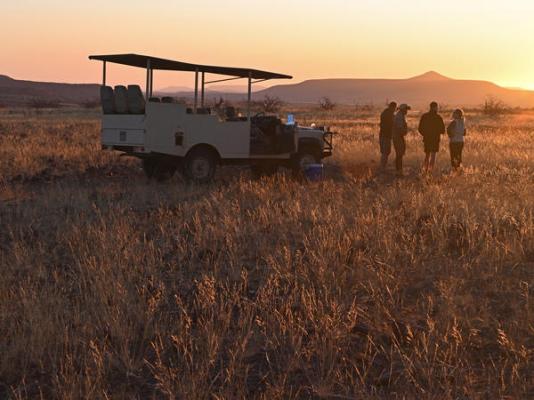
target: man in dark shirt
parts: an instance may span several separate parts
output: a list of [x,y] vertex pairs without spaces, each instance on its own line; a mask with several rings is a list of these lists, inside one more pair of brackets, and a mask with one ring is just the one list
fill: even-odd
[[431,173],[434,167],[436,158],[436,154],[439,150],[440,139],[441,135],[445,133],[445,126],[442,118],[438,113],[438,105],[435,101],[430,104],[430,110],[421,117],[418,129],[419,133],[423,136],[424,149],[425,153],[425,160],[423,166],[423,173]]
[[391,152],[392,142],[392,132],[395,112],[397,105],[395,102],[391,102],[385,110],[381,113],[380,120],[380,125],[379,140],[381,155],[381,164],[380,162],[381,169],[385,169],[388,161],[388,158]]

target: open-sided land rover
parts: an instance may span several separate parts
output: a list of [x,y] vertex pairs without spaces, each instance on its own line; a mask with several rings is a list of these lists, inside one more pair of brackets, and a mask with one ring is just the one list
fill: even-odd
[[[278,117],[262,114],[251,115],[252,84],[272,79],[291,79],[292,76],[246,68],[234,68],[193,64],[136,54],[118,54],[114,55],[92,55],[89,59],[103,61],[103,73],[101,97],[103,111],[101,141],[103,149],[116,150],[142,159],[144,172],[150,177],[161,180],[171,176],[180,168],[188,181],[207,182],[213,178],[218,164],[249,164],[256,174],[267,174],[275,172],[280,165],[299,171],[307,164],[315,163],[332,154],[332,142],[333,134],[328,128],[302,127],[295,124],[284,124]],[[248,79],[247,111],[245,116],[237,115],[233,107],[228,107],[217,114],[205,106],[205,85],[235,79]],[[153,97],[153,79],[155,70],[194,72],[195,81],[194,106],[189,108],[169,97]],[[138,85],[116,86],[112,88],[106,85],[106,63],[114,63],[146,69],[146,83],[145,96]],[[228,78],[206,81],[206,74],[224,75]]]

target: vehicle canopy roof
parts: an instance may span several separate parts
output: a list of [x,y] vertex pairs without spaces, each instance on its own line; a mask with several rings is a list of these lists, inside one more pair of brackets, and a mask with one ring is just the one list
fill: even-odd
[[264,71],[255,69],[203,65],[165,59],[150,56],[135,54],[114,54],[112,55],[92,55],[88,58],[92,60],[97,60],[119,64],[142,68],[149,68],[153,70],[181,71],[200,72],[230,76],[263,80],[276,79],[292,79],[292,76],[278,73]]

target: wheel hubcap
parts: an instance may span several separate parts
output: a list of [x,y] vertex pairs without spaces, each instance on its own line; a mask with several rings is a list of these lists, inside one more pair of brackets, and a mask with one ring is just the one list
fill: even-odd
[[209,176],[210,168],[210,161],[204,158],[198,158],[194,160],[193,159],[191,166],[191,170],[193,178],[198,179],[203,179]]

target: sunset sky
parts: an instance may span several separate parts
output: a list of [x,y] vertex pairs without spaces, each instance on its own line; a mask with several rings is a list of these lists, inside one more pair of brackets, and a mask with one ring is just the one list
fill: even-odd
[[[19,79],[74,82],[99,82],[101,78],[101,64],[87,59],[88,54],[100,54],[133,52],[197,63],[250,67],[291,74],[298,81],[313,78],[403,78],[434,70],[452,78],[489,80],[501,85],[534,89],[534,1],[456,0],[423,1],[413,0],[333,0],[327,1],[299,0],[151,1],[124,0],[62,1],[19,0],[2,2],[0,73]],[[155,87],[192,85],[193,78],[191,73],[156,73]],[[109,75],[111,82],[143,81],[144,71],[125,67],[110,68]]]

